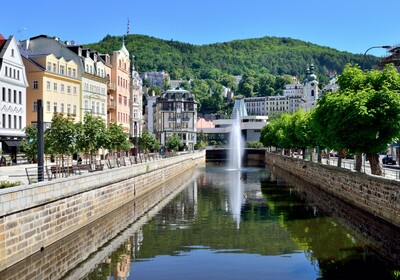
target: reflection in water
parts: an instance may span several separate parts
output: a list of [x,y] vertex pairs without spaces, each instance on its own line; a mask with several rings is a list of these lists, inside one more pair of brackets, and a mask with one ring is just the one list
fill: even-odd
[[241,172],[240,170],[237,170],[229,172],[229,180],[227,186],[228,191],[229,195],[229,206],[228,206],[231,214],[236,223],[236,228],[238,229],[240,228],[240,224],[241,208],[244,201],[241,178]]
[[[189,174],[179,179],[187,184],[178,186],[168,185],[117,211],[65,240],[55,245],[52,252],[48,247],[42,255],[38,254],[26,262],[19,264],[4,275],[0,275],[0,279],[189,279],[392,279],[400,279],[399,261],[400,251],[400,231],[354,209],[350,206],[334,199],[305,183],[278,170],[271,171],[262,169],[227,172],[223,167],[209,167],[197,170],[199,174]],[[160,201],[163,193],[171,193],[165,201]]]

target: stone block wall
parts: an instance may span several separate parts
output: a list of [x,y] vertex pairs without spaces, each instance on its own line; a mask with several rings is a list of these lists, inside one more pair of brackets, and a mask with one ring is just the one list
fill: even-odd
[[166,159],[92,173],[30,185],[0,190],[0,271],[35,253],[40,251],[44,248],[123,205],[161,185],[168,180],[205,161],[204,151]]
[[275,165],[280,168],[302,179],[343,200],[387,221],[392,224],[400,227],[400,182],[380,177],[352,171],[350,170],[303,160],[269,153],[266,153],[265,158],[266,164],[273,166]]

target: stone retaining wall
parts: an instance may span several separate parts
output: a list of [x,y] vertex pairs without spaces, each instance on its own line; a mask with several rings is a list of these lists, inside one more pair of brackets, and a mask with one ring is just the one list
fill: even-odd
[[71,177],[67,179],[60,179],[29,185],[0,190],[0,271],[45,248],[51,244],[142,195],[161,185],[168,180],[205,161],[205,155],[203,151],[166,159],[123,167]]
[[269,153],[266,153],[265,160],[266,164],[273,166],[275,165],[284,170],[342,199],[347,202],[383,219],[400,228],[400,182],[380,177],[352,171],[350,170],[303,160]]

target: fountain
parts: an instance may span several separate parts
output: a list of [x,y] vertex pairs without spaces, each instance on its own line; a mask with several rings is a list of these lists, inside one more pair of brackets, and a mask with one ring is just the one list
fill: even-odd
[[242,160],[244,148],[244,141],[241,132],[241,126],[240,122],[241,108],[243,112],[243,107],[244,103],[239,100],[238,99],[235,103],[232,115],[233,120],[229,140],[228,165],[228,170],[233,172],[228,174],[229,179],[228,182],[229,182],[228,186],[230,202],[230,211],[236,223],[236,228],[239,229],[240,225],[241,207],[244,200],[243,195],[242,185],[241,178]]
[[242,138],[241,132],[240,121],[240,100],[236,100],[232,115],[233,117],[233,122],[231,128],[229,143],[228,162],[228,168],[231,170],[240,170],[242,165],[242,161],[244,146],[244,142]]

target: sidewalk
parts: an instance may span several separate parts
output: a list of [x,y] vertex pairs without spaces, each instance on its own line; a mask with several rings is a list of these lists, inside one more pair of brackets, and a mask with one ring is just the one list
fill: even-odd
[[15,182],[21,181],[24,184],[28,184],[28,179],[26,173],[26,169],[24,168],[28,168],[37,167],[37,164],[19,164],[21,165],[5,166],[1,166],[0,169],[0,181],[4,181]]

